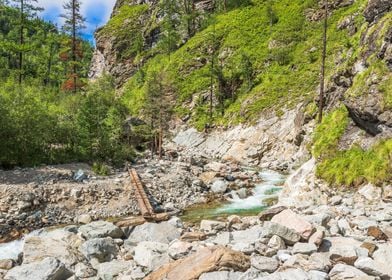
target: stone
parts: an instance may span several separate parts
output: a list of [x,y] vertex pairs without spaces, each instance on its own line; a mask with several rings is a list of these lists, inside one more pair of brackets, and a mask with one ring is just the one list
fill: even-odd
[[78,251],[78,249],[83,242],[82,238],[75,234],[61,229],[58,229],[53,231],[47,232],[40,236],[30,236],[26,238],[24,243],[23,250],[23,263],[25,264],[42,261],[44,259],[48,257],[56,258],[66,265],[70,266],[78,262],[81,257]]
[[136,227],[130,234],[128,238],[128,241],[136,244],[143,241],[148,241],[164,243],[168,244],[174,240],[180,238],[181,231],[176,226],[169,222],[163,222],[158,224],[154,223],[146,223],[142,225]]
[[391,267],[392,261],[392,245],[388,244],[378,244],[378,248],[379,247],[373,254],[373,257],[374,261],[382,265],[384,265],[389,268],[388,269],[387,273],[388,275],[392,275],[392,265]]
[[367,235],[372,237],[376,239],[377,240],[388,240],[388,236],[378,227],[374,226],[372,226],[367,229]]
[[187,242],[179,241],[174,241],[174,242],[170,244],[168,250],[168,254],[172,259],[176,260],[182,258],[186,256],[191,252],[192,248],[193,247],[191,243]]
[[297,243],[295,244],[294,244],[292,252],[294,254],[299,254],[310,255],[318,250],[315,244],[311,243]]
[[285,206],[279,206],[277,207],[273,207],[268,209],[261,212],[258,216],[261,222],[262,221],[268,221],[270,220],[276,215],[287,209],[287,207]]
[[276,272],[267,276],[260,277],[254,280],[302,280],[306,280],[311,279],[308,273],[298,268],[288,268],[283,271]]
[[42,261],[26,264],[21,265],[9,270],[4,279],[7,280],[66,280],[74,274],[66,268],[60,261],[54,258],[49,257],[42,260]]
[[320,271],[316,270],[312,270],[308,271],[309,278],[312,280],[328,280],[329,278],[328,274],[325,272]]
[[245,243],[254,244],[257,240],[263,237],[264,231],[264,230],[261,226],[257,225],[245,230],[233,231],[231,234],[232,243],[240,243],[238,242]]
[[180,238],[181,241],[193,242],[196,241],[202,241],[206,239],[207,238],[206,234],[205,234],[201,232],[185,232]]
[[341,204],[342,200],[342,197],[338,195],[331,197],[329,201],[330,204],[334,206]]
[[168,280],[192,280],[197,279],[204,273],[222,270],[230,270],[245,272],[250,268],[250,259],[242,253],[231,250],[220,246],[214,247],[206,247],[199,249],[196,253],[189,256],[184,259],[181,259],[163,266],[146,277],[144,280],[159,280],[163,279]]
[[361,195],[367,200],[373,202],[378,201],[381,199],[382,189],[377,187],[372,184],[367,184],[359,189],[358,192]]
[[357,251],[356,253],[355,247],[348,245],[343,246],[345,245],[337,247],[333,247],[330,251],[330,259],[336,262],[343,262],[349,265],[353,265],[358,258]]
[[77,221],[80,224],[89,224],[92,220],[91,216],[87,214],[85,214],[78,216]]
[[383,190],[382,198],[386,201],[391,201],[392,199],[392,185],[388,185],[384,187]]
[[98,279],[107,280],[114,280],[119,274],[128,270],[134,265],[134,262],[130,261],[114,260],[110,262],[101,263],[96,267],[97,271],[97,275]]
[[225,193],[228,187],[228,185],[226,181],[222,180],[219,179],[219,180],[214,181],[211,187],[211,191],[218,194],[222,194]]
[[328,253],[314,253],[309,257],[308,262],[306,269],[307,270],[315,270],[325,272],[329,272],[332,267],[332,264],[330,260],[330,254]]
[[374,276],[378,276],[383,278],[388,276],[388,268],[385,264],[379,263],[368,257],[364,257],[366,258],[359,258],[354,264],[354,266],[367,274]]
[[299,241],[301,237],[297,232],[291,229],[280,224],[275,223],[271,222],[265,222],[263,228],[265,237],[271,237],[274,235],[276,235],[280,237],[284,240],[286,244],[291,245],[292,245]]
[[14,265],[14,261],[10,259],[3,259],[1,260],[0,261],[0,270],[10,270]]
[[247,255],[251,255],[255,250],[255,248],[254,244],[243,242],[237,242],[239,243],[235,243],[230,246],[234,251],[237,251],[242,252]]
[[324,213],[319,213],[321,214],[307,215],[302,217],[310,223],[314,225],[326,227],[331,218],[332,217],[328,214]]
[[325,232],[323,230],[317,229],[315,233],[311,235],[311,237],[309,239],[309,243],[313,243],[314,244],[318,247],[320,246],[322,242],[325,235]]
[[313,233],[314,229],[312,225],[302,217],[291,210],[287,209],[274,216],[271,220],[271,222],[277,223],[294,230],[301,235],[303,239],[308,240],[312,233]]
[[83,263],[77,263],[75,266],[74,270],[75,272],[75,276],[79,278],[86,278],[96,276],[97,273],[95,269],[94,269],[90,266],[87,265]]
[[137,264],[141,266],[146,267],[150,272],[165,264],[169,262],[171,258],[167,254],[168,249],[168,245],[164,243],[148,241],[143,241],[138,244],[135,249],[134,259]]
[[113,239],[109,237],[105,238],[96,238],[88,240],[80,246],[80,251],[86,259],[90,260],[95,259],[101,262],[107,262],[112,260],[118,253],[118,249]]
[[276,235],[273,235],[270,239],[268,243],[268,247],[273,248],[271,249],[281,250],[286,248],[284,240],[280,237]]
[[[335,265],[329,273],[330,280],[356,279],[363,279],[359,277],[365,277],[368,275],[363,272],[355,267],[344,264],[340,264]],[[365,279],[367,278],[362,278]]]
[[116,238],[122,238],[124,235],[123,231],[118,227],[111,223],[104,221],[98,221],[85,225],[84,225],[79,228],[79,231],[85,239],[100,238],[110,237],[115,239]]
[[339,218],[337,225],[339,229],[339,232],[344,236],[349,235],[352,231],[351,227],[347,220],[344,218],[340,219]]
[[391,1],[387,0],[369,0],[366,8],[364,12],[364,16],[366,20],[370,23],[374,22],[377,18],[384,14],[392,9],[392,5]]
[[369,242],[366,242],[362,243],[360,247],[365,249],[369,251],[368,252],[369,256],[372,256],[375,251],[376,251],[377,247],[378,246],[374,244]]
[[200,276],[199,280],[238,280],[242,273],[238,272],[224,271],[219,271],[215,272],[205,273]]
[[263,272],[273,273],[274,272],[278,269],[279,265],[279,263],[276,259],[262,256],[252,256],[251,259],[251,265],[258,270],[262,271]]
[[202,220],[200,224],[200,230],[209,233],[214,233],[225,228],[226,227],[226,223],[217,221],[207,220]]
[[232,234],[231,232],[223,231],[224,232],[219,232],[215,237],[208,239],[208,242],[211,242],[217,245],[227,246],[228,245],[232,242]]

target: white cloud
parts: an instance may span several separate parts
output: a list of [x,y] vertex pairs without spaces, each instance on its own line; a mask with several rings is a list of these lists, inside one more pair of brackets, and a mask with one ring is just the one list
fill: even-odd
[[[86,32],[92,32],[97,26],[103,25],[107,22],[109,18],[116,0],[81,0],[81,13],[87,18],[86,27]],[[63,5],[66,0],[38,0],[38,6],[42,7],[46,10],[41,13],[46,17],[53,18],[57,24],[62,25],[63,21],[59,16],[63,11]],[[102,11],[97,18],[93,19],[89,17],[89,11],[92,9]],[[48,14],[49,13],[56,13],[56,15]]]

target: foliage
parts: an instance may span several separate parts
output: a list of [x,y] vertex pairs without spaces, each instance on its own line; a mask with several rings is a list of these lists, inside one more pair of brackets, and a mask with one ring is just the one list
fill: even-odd
[[346,129],[348,122],[348,110],[343,106],[329,114],[325,117],[320,125],[318,125],[314,133],[313,146],[313,154],[316,158],[328,156],[336,152],[336,149],[340,139]]
[[99,162],[94,162],[92,166],[92,169],[95,174],[102,176],[106,176],[110,175],[111,171],[109,166],[107,164]]
[[333,184],[349,186],[357,186],[368,181],[375,184],[381,184],[392,180],[392,140],[385,140],[366,151],[356,145],[347,151],[339,151],[333,156],[322,161],[317,168],[317,175]]

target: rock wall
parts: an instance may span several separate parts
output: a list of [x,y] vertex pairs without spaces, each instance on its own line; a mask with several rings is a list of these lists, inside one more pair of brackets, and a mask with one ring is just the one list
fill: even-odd
[[299,105],[296,109],[287,111],[280,117],[273,115],[265,115],[253,126],[240,125],[226,130],[215,130],[210,133],[199,132],[193,128],[183,128],[174,138],[168,148],[180,148],[184,154],[207,157],[220,160],[237,162],[244,165],[250,165],[281,170],[291,170],[303,162],[310,157],[310,156],[305,144],[310,142],[310,135],[314,125],[313,121],[309,122],[305,119],[303,111],[303,106]]

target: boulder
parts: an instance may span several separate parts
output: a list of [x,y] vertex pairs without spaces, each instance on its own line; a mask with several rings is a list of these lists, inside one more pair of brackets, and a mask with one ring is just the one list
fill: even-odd
[[276,235],[273,235],[270,239],[268,243],[268,247],[272,248],[273,249],[279,250],[284,249],[286,248],[284,240],[280,237]]
[[112,238],[109,237],[105,238],[96,238],[88,240],[80,246],[80,251],[85,257],[85,258],[89,260],[96,259],[100,262],[106,262],[110,261],[117,255],[118,251],[117,246]]
[[373,254],[373,260],[381,265],[386,265],[384,266],[388,267],[388,272],[386,272],[390,275],[392,275],[392,265],[391,267],[392,261],[392,245],[388,244],[378,244],[378,248]]
[[392,2],[389,0],[369,0],[366,8],[364,12],[365,19],[370,23],[371,23],[379,17],[392,9]]
[[251,264],[254,268],[263,272],[273,273],[274,272],[278,269],[279,265],[279,263],[276,259],[262,256],[255,256],[251,257]]
[[136,244],[143,241],[148,241],[164,243],[168,244],[174,240],[180,238],[181,230],[174,225],[170,221],[157,224],[155,223],[146,223],[142,225],[136,227],[130,234],[128,238],[128,241]]
[[80,261],[82,257],[81,256],[78,251],[78,249],[83,242],[82,238],[75,234],[62,229],[58,229],[44,234],[41,236],[31,236],[26,238],[24,243],[23,250],[23,263],[25,264],[42,261],[44,259],[50,257],[55,258],[59,260],[66,265],[70,266]]
[[222,194],[225,193],[228,187],[228,183],[225,181],[220,179],[215,181],[214,181],[211,187],[211,191],[218,194]]
[[75,273],[75,276],[78,278],[87,278],[91,277],[96,276],[97,273],[95,269],[94,269],[90,266],[83,263],[80,263],[76,264],[74,269]]
[[309,239],[309,243],[313,243],[314,244],[318,247],[320,246],[322,242],[325,235],[325,232],[322,230],[318,229],[314,234],[313,233]]
[[0,270],[9,270],[14,267],[15,262],[14,264],[14,260],[10,259],[1,259],[0,262]]
[[201,241],[206,239],[207,237],[204,233],[200,232],[187,232],[183,234],[180,239],[182,241],[192,242],[197,241]]
[[271,237],[275,235],[276,235],[280,237],[284,240],[286,244],[291,245],[292,245],[296,243],[300,240],[301,236],[295,231],[283,225],[271,222],[265,222],[263,228],[264,232],[263,232],[265,237]]
[[74,274],[66,268],[65,265],[55,258],[50,257],[42,260],[42,261],[25,264],[15,267],[9,271],[6,275],[4,279],[7,280],[66,280]]
[[360,278],[363,277],[367,277],[367,274],[356,268],[345,264],[340,264],[335,265],[329,273],[330,280],[356,279],[364,279],[362,280],[369,279],[369,280],[374,278],[368,277],[370,278]]
[[81,233],[83,237],[87,238],[85,239],[100,238],[110,237],[113,238],[122,238],[124,235],[123,231],[118,227],[111,223],[104,221],[97,221],[89,224],[84,225],[79,228],[79,233]]
[[388,240],[388,236],[378,227],[376,226],[372,226],[367,229],[367,235],[372,237],[377,240]]
[[165,264],[169,262],[171,258],[167,254],[168,249],[168,245],[164,243],[148,241],[143,241],[138,244],[135,249],[134,259],[138,265],[145,267],[150,271],[152,271]]
[[222,270],[245,271],[250,268],[250,259],[242,253],[234,251],[230,249],[218,246],[214,247],[207,247],[199,249],[196,253],[184,259],[181,259],[169,264],[164,265],[159,269],[146,277],[145,280],[179,280],[177,279],[186,280],[192,280],[197,279],[204,273]]
[[272,222],[279,224],[294,230],[301,235],[301,237],[305,239],[307,241],[314,231],[314,229],[312,225],[302,217],[291,210],[290,209],[286,209],[272,218],[271,221]]
[[359,258],[354,264],[354,266],[367,274],[374,276],[378,276],[382,278],[384,278],[388,276],[388,266],[385,264],[377,262],[372,259],[368,257],[363,257],[365,258]]
[[254,244],[256,241],[262,237],[264,233],[264,229],[261,226],[257,225],[245,230],[233,231],[231,234],[232,243],[240,243],[238,242],[245,243]]

